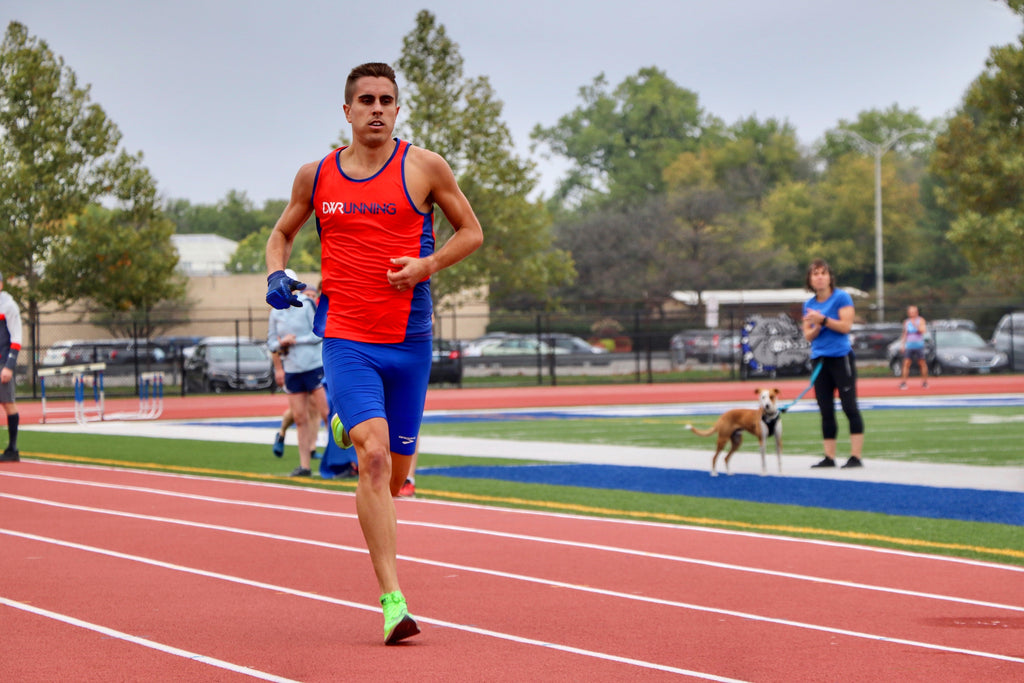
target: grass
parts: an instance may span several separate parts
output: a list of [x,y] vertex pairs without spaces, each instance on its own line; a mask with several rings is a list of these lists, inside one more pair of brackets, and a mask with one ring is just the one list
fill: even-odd
[[[1024,566],[1020,526],[957,521],[675,495],[666,495],[424,475],[417,476],[417,494],[422,497],[548,511],[720,528],[857,543],[919,552],[934,553]],[[291,447],[283,461],[272,457],[266,445],[52,433],[24,430],[19,439],[22,453],[29,457],[256,480],[353,491],[353,481],[296,480],[286,477],[295,455]],[[988,408],[976,409],[876,410],[866,415],[868,434],[865,456],[933,462],[1017,466],[1023,463],[1019,448],[1024,427],[1017,408]],[[682,431],[689,418],[666,418],[546,419],[432,423],[424,425],[423,434],[611,444],[673,448],[705,442]],[[786,452],[819,454],[818,421],[816,413],[791,413],[786,416]],[[521,465],[525,462],[421,453],[420,468],[454,465]],[[711,422],[712,417],[693,417],[694,424]]]

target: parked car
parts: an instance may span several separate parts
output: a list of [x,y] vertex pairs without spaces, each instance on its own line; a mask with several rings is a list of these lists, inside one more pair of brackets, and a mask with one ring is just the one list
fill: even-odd
[[183,357],[187,357],[186,350],[190,353],[203,337],[199,336],[186,336],[170,336],[158,337],[153,339],[153,344],[162,350],[167,360],[174,361]]
[[270,354],[265,345],[247,338],[224,337],[205,337],[195,346],[184,364],[184,380],[187,391],[220,393],[226,390],[258,390],[270,388],[274,382],[273,367]]
[[452,383],[457,384],[461,383],[463,374],[463,367],[460,350],[457,343],[453,341],[434,338],[433,343],[433,354],[429,383]]
[[127,343],[114,339],[97,339],[95,340],[69,340],[56,343],[47,351],[42,360],[43,366],[74,365],[100,362],[109,363],[119,348],[127,348]]
[[898,322],[854,324],[851,329],[851,343],[857,359],[882,359],[886,358],[888,346],[902,335],[902,323]]
[[502,339],[517,336],[511,333],[505,332],[489,332],[475,339],[461,343],[461,349],[463,356],[481,356],[480,349],[484,346],[496,343]]
[[695,329],[682,331],[673,336],[670,341],[670,356],[674,365],[683,365],[689,358],[699,362],[716,362],[715,355],[722,339],[727,337],[731,337],[733,333],[728,330],[708,328],[709,329]]
[[132,364],[137,358],[140,363],[159,363],[165,359],[166,353],[157,345],[143,340],[137,345],[133,340],[119,339],[97,339],[93,340],[67,340],[58,342],[49,348],[43,356],[41,364],[48,367],[64,365],[74,365],[101,362],[109,366]]
[[973,331],[977,331],[976,323],[972,320],[966,319],[940,319],[931,322],[930,325],[938,328],[939,327],[947,329],[964,329]]
[[1015,371],[1024,370],[1024,311],[1016,311],[1003,316],[997,324],[993,333],[991,341],[995,349],[1007,355]]
[[73,346],[82,342],[71,340],[64,340],[55,343],[46,350],[41,360],[41,365],[46,367],[59,366],[66,364],[67,355]]
[[[1007,369],[1009,365],[1007,354],[997,350],[978,335],[975,331],[958,327],[943,327],[940,320],[929,324],[930,329],[925,336],[925,357],[931,375],[999,372]],[[894,376],[902,376],[903,356],[901,349],[902,340],[898,339],[890,344],[887,354],[888,364]],[[917,364],[911,364],[911,371],[917,371]]]
[[133,364],[137,359],[140,364],[162,363],[166,358],[166,352],[155,343],[142,339],[137,343],[130,340],[121,342],[111,348],[108,364]]
[[712,352],[712,360],[716,363],[734,363],[741,359],[743,355],[742,342],[742,335],[737,333],[735,334],[726,334],[720,337]]
[[556,354],[558,348],[567,353],[576,354],[605,354],[609,351],[605,348],[592,345],[588,343],[583,339],[579,337],[563,333],[553,333],[542,335],[542,340],[550,346],[556,347]]
[[542,355],[568,353],[563,349],[553,347],[531,335],[515,335],[489,340],[471,349],[466,349],[466,355],[489,356]]

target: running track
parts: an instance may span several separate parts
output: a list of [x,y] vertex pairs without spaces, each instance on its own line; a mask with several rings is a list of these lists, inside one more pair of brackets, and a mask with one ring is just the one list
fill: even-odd
[[[11,681],[210,680],[548,681],[553,680],[825,680],[1024,681],[1024,570],[1016,567],[830,543],[699,528],[576,517],[420,500],[398,501],[400,569],[404,590],[424,632],[400,647],[383,647],[380,611],[349,488],[340,492],[30,461],[0,467],[0,673]],[[584,393],[587,403],[603,402],[592,387]]]

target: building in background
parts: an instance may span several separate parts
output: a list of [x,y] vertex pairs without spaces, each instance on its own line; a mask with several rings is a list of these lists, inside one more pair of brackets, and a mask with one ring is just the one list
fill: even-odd
[[179,255],[179,261],[178,270],[187,276],[222,275],[228,275],[227,265],[237,249],[239,242],[214,234],[176,234],[171,236],[171,240]]

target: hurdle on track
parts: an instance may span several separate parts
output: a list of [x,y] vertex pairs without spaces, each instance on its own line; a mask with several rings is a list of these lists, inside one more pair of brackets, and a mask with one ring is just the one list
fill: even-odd
[[159,371],[140,373],[139,396],[139,409],[134,412],[121,412],[104,415],[102,419],[111,420],[148,420],[157,418],[163,413],[164,391],[164,373]]
[[[139,399],[139,406],[137,410],[106,414],[104,410],[105,399],[104,382],[105,363],[84,364],[42,369],[38,371],[41,389],[41,422],[75,422],[82,424],[92,421],[115,420],[146,420],[158,418],[163,413],[164,381],[164,372],[148,372],[140,374]],[[46,377],[71,375],[74,389],[74,405],[70,407],[55,407],[52,403],[48,406],[46,394]],[[92,388],[92,405],[86,403],[86,388]],[[54,415],[71,413],[71,417],[54,417]]]
[[[103,374],[106,368],[106,363],[90,363],[37,370],[41,389],[41,422],[68,422],[72,421],[84,424],[89,421],[103,420]],[[46,392],[46,378],[71,374],[74,388],[74,407],[60,407],[48,406]],[[85,388],[91,385],[93,397],[92,406],[85,404]],[[53,417],[54,414],[65,414],[70,412],[72,417]]]

